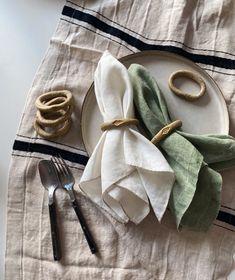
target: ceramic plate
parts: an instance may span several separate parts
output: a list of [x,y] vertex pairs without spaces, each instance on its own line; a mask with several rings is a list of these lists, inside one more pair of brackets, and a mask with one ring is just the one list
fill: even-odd
[[[119,60],[128,68],[133,63],[137,63],[142,65],[148,69],[157,82],[165,98],[172,121],[179,118],[183,122],[182,129],[183,131],[195,134],[206,134],[210,133],[217,134],[228,134],[229,126],[229,122],[228,113],[225,101],[221,92],[218,86],[212,78],[201,68],[188,59],[171,53],[160,51],[145,51],[126,56]],[[83,142],[90,156],[101,135],[100,126],[103,122],[96,100],[93,83],[85,98],[82,109],[81,126]],[[181,69],[185,69],[193,71],[197,73],[202,77],[206,84],[206,94],[194,102],[189,102],[178,97],[172,93],[168,87],[168,81],[169,77],[173,72]],[[199,86],[189,79],[183,78],[177,78],[177,87],[187,92],[195,92],[195,95],[199,90]]]

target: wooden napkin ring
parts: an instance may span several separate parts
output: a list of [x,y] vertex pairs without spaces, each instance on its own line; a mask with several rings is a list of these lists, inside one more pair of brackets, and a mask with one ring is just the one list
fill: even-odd
[[60,90],[58,91],[53,91],[45,93],[39,96],[36,101],[35,104],[37,108],[36,116],[34,120],[34,127],[37,133],[44,138],[49,139],[64,135],[66,133],[67,133],[71,125],[72,120],[71,117],[73,109],[73,100],[72,93],[67,90]]
[[162,140],[165,138],[175,129],[182,126],[182,121],[178,120],[175,121],[169,124],[164,127],[152,138],[151,142],[156,145],[157,144]]
[[45,127],[40,124],[36,118],[35,117],[34,123],[34,127],[37,133],[41,136],[46,139],[50,139],[64,135],[66,133],[67,133],[71,126],[72,122],[71,118],[67,119],[62,125],[61,127],[54,129],[56,128],[51,128],[50,130],[46,130]]
[[101,125],[101,129],[102,131],[109,130],[115,128],[116,128],[132,125],[138,125],[139,123],[140,122],[136,119],[132,118],[129,118],[125,119],[116,119],[112,121],[104,123]]
[[57,91],[53,91],[49,92],[43,94],[38,97],[35,103],[35,105],[37,108],[39,110],[43,112],[51,112],[57,110],[62,109],[66,106],[71,105],[73,101],[71,92],[67,90],[61,90]]
[[[197,74],[191,71],[187,70],[179,70],[171,74],[170,79],[169,77],[168,85],[172,92],[178,96],[189,101],[194,101],[196,100],[205,94],[206,88],[206,86],[204,80]],[[185,77],[190,79],[194,81],[200,86],[200,90],[198,94],[197,95],[189,93],[184,92],[176,87],[175,88],[174,81],[175,79],[179,77]]]
[[38,110],[36,113],[36,118],[39,124],[46,126],[51,127],[61,124],[67,120],[71,115],[73,110],[73,106],[70,106],[65,109],[67,110],[62,109],[57,111],[45,113]]

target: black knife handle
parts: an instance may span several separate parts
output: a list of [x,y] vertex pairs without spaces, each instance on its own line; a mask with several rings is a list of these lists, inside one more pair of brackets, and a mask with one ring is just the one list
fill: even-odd
[[48,205],[49,207],[50,222],[51,230],[51,235],[53,251],[53,256],[55,261],[59,261],[61,257],[61,253],[60,249],[59,238],[57,226],[56,213],[56,209],[54,201],[53,203]]
[[84,234],[90,249],[91,253],[94,254],[97,252],[97,248],[92,236],[88,228],[82,213],[80,209],[76,200],[76,199],[72,201],[72,205],[75,211],[79,221]]

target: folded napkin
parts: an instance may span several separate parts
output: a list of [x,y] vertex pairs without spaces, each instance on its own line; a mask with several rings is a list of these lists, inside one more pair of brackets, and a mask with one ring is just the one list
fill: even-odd
[[[162,150],[165,156],[175,173],[176,179],[173,188],[169,203],[169,208],[175,217],[177,226],[186,226],[196,230],[207,230],[217,216],[220,206],[220,202],[222,182],[221,175],[214,170],[221,170],[235,165],[235,139],[227,135],[193,135],[176,130],[163,140],[158,143],[158,147]],[[128,70],[130,75],[134,91],[134,102],[139,119],[144,130],[149,138],[152,139],[160,129],[171,122],[164,98],[157,84],[145,68],[136,64],[132,64]]]
[[[116,128],[104,131],[91,156],[86,166],[80,182],[80,187],[95,203],[104,208],[117,219],[123,223],[131,221],[137,224],[143,220],[150,211],[149,200],[159,221],[160,221],[167,207],[170,195],[175,178],[174,173],[160,151],[151,143],[137,131],[136,127],[133,125]],[[97,102],[105,123],[117,119],[126,119],[133,118],[134,114],[133,107],[133,92],[127,69],[107,51],[106,51],[101,58],[96,69],[94,81],[95,91]]]

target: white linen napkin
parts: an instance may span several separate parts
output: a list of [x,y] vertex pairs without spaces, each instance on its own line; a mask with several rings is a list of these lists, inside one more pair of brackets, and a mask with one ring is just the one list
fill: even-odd
[[[166,209],[171,191],[175,178],[173,171],[159,150],[148,140],[137,131],[136,127],[132,125],[108,130],[103,133],[92,154],[87,164],[80,181],[80,187],[95,203],[104,208],[119,221],[125,223],[131,221],[138,224],[146,217],[150,210],[149,201],[159,221],[160,221]],[[133,95],[132,88],[127,69],[107,51],[102,56],[96,69],[94,81],[96,98],[101,113],[105,123],[115,119],[134,118],[133,99]]]

